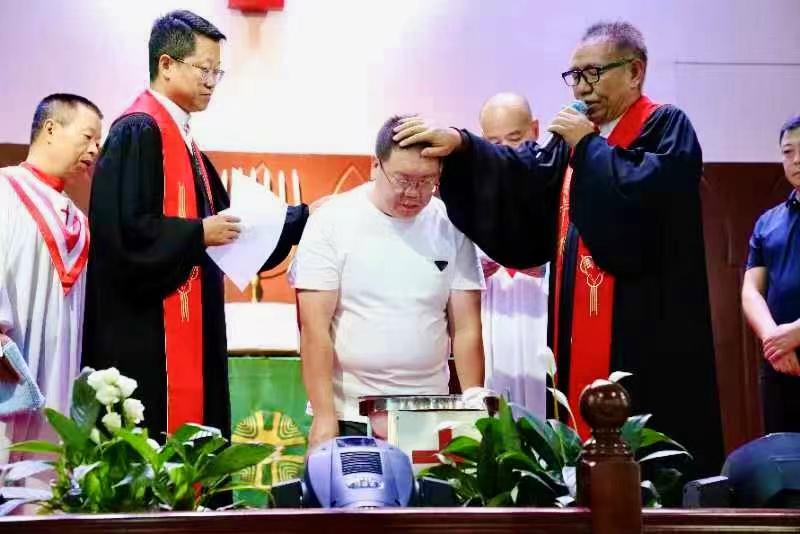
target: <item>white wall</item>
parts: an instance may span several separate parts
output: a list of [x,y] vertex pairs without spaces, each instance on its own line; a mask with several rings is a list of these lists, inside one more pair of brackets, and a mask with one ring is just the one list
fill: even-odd
[[800,45],[796,27],[800,19],[800,0],[625,0],[554,2],[525,0],[286,0],[284,11],[249,17],[227,8],[227,0],[0,0],[0,61],[2,105],[0,111],[0,142],[26,143],[30,119],[38,99],[54,91],[72,91],[96,100],[109,119],[120,113],[147,82],[147,39],[153,18],[173,8],[189,8],[210,19],[229,37],[223,51],[223,66],[228,72],[208,110],[195,118],[194,131],[205,149],[305,153],[370,153],[376,127],[391,113],[417,111],[443,124],[477,126],[477,111],[484,99],[500,89],[526,93],[544,123],[571,97],[559,77],[582,30],[595,19],[628,19],[643,30],[651,55],[646,91],[657,100],[676,103],[689,113],[700,135],[707,161],[776,161],[777,130],[784,119],[799,111]]

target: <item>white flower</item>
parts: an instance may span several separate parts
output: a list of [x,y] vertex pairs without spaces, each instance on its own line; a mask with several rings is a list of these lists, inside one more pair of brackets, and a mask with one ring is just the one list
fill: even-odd
[[105,383],[103,378],[104,376],[103,371],[94,371],[90,373],[87,379],[88,384],[96,391]]
[[95,427],[90,431],[90,440],[99,445],[101,442],[101,436],[99,431],[100,430]]
[[123,401],[123,412],[127,420],[135,425],[142,421],[144,418],[144,406],[138,399],[128,398]]
[[107,384],[116,384],[120,376],[119,372],[114,366],[105,370],[104,379]]
[[101,421],[110,432],[113,432],[120,429],[122,425],[122,421],[120,415],[115,412],[110,412],[103,416]]
[[147,441],[148,445],[149,445],[155,450],[159,450],[160,448],[160,446],[158,442],[151,438],[148,438]]
[[98,391],[105,385],[116,385],[120,375],[119,371],[116,368],[112,367],[107,369],[92,372],[87,379],[87,383],[97,391]]
[[138,385],[136,381],[130,378],[120,375],[116,384],[120,390],[123,398],[127,398],[131,396],[131,395]]
[[106,406],[110,406],[120,401],[121,395],[120,389],[114,385],[104,384],[97,390],[96,397],[97,401]]

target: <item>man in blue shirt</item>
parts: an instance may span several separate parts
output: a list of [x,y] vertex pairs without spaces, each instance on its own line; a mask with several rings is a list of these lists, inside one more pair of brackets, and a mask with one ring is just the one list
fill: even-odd
[[761,375],[761,389],[766,432],[800,432],[800,364],[797,359],[800,339],[800,114],[785,123],[780,132],[780,140],[785,176],[794,189],[787,200],[762,214],[756,223],[750,242],[749,254],[742,292],[743,310],[748,321],[762,343],[764,358]]

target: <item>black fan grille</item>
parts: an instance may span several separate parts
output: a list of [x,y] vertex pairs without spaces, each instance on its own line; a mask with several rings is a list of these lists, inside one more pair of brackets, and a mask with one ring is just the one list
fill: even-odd
[[358,473],[372,473],[382,475],[382,465],[380,453],[376,452],[345,452],[341,454],[342,474],[347,475]]

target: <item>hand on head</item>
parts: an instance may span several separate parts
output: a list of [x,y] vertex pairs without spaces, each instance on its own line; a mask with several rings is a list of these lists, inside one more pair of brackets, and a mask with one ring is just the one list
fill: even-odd
[[416,144],[426,144],[431,145],[421,150],[421,155],[425,157],[445,157],[461,146],[461,134],[454,128],[442,128],[434,126],[419,116],[415,115],[401,119],[400,124],[394,129],[395,133],[393,140],[397,142],[404,148]]

